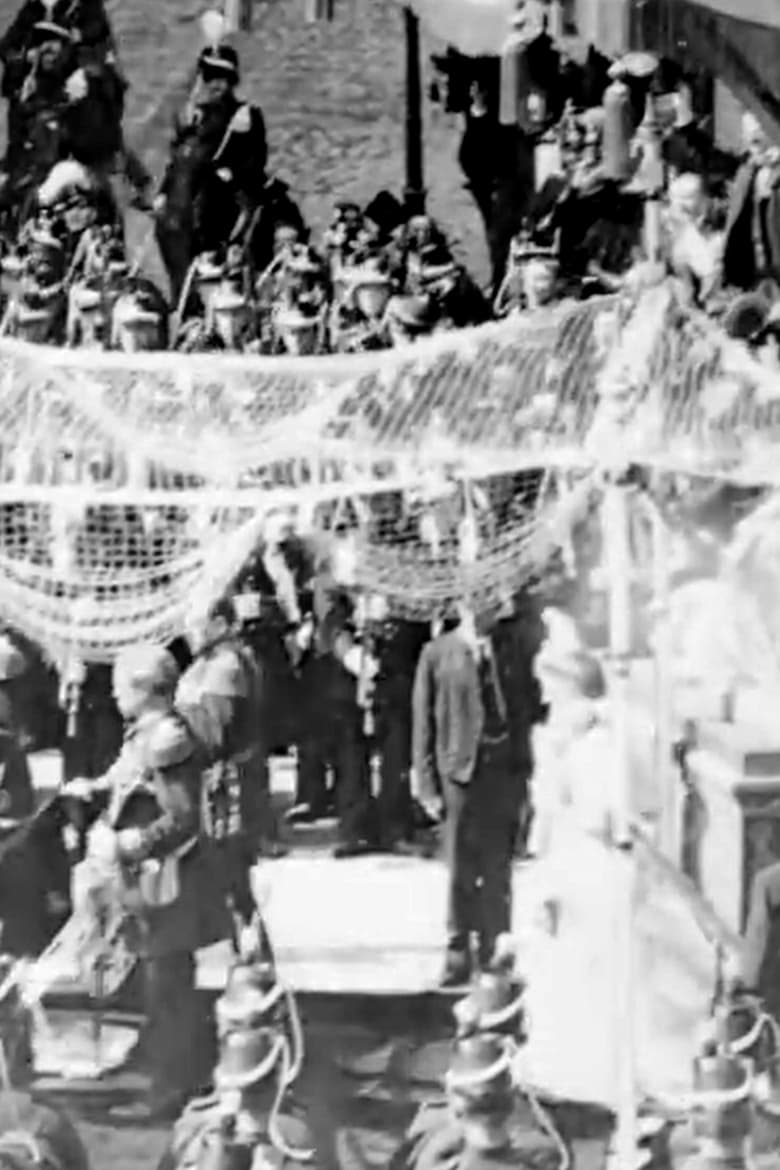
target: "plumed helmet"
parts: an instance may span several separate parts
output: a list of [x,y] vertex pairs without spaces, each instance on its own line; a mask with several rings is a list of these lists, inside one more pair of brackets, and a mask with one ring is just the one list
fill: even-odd
[[65,160],[55,165],[38,191],[38,202],[41,207],[51,207],[66,198],[76,193],[86,195],[90,194],[94,187],[90,174],[84,166],[74,160]]
[[22,675],[28,667],[24,656],[7,635],[0,634],[0,682],[8,682]]
[[73,36],[70,30],[63,25],[51,19],[42,19],[33,25],[31,41],[32,47],[39,47],[45,43],[55,41],[64,44],[73,44]]
[[264,1028],[230,1032],[223,1038],[219,1062],[215,1071],[215,1082],[218,1090],[246,1088],[268,1077],[277,1065],[280,1051],[280,1038],[275,1031]]
[[150,768],[164,770],[182,764],[191,759],[195,753],[195,743],[187,727],[178,719],[171,717],[160,721],[150,734],[147,746],[147,758]]
[[198,60],[198,67],[202,77],[206,80],[222,77],[234,84],[239,81],[239,60],[237,52],[231,45],[225,43],[203,49]]

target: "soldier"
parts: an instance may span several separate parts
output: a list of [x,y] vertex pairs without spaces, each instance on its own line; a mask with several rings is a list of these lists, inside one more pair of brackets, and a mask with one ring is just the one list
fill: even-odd
[[422,1108],[390,1165],[397,1170],[407,1167],[417,1170],[433,1170],[437,1168],[529,1166],[559,1170],[570,1163],[568,1151],[562,1139],[535,1102],[531,1104],[515,1087],[512,1072],[513,1044],[502,1035],[481,1031],[477,1017],[470,1027],[462,1026],[446,1076],[446,1108],[436,1105]]
[[121,146],[121,98],[117,76],[109,65],[96,64],[78,67],[76,48],[69,30],[49,21],[40,21],[33,30],[35,57],[20,92],[18,111],[18,136],[10,146],[7,161],[10,195],[15,200],[29,199],[31,192],[58,161],[70,157],[90,168],[106,169]]
[[237,617],[232,600],[224,598],[191,614],[187,636],[195,658],[181,680],[176,703],[207,749],[211,769],[207,778],[210,830],[219,841],[230,876],[229,893],[238,916],[248,922],[254,908],[248,881],[249,870],[259,856],[278,857],[285,851],[277,841],[270,802],[268,764],[262,721],[263,683],[259,665],[237,636]]
[[157,1170],[199,1170],[218,1163],[245,1167],[310,1163],[316,1154],[310,1147],[308,1128],[299,1109],[284,1100],[300,1068],[302,1049],[292,1050],[287,1036],[288,1019],[271,964],[241,964],[232,969],[225,993],[216,1003],[221,1055],[214,1074],[215,1093],[191,1103],[177,1122],[168,1148],[164,1152]]
[[158,246],[170,279],[172,300],[178,301],[190,264],[202,252],[218,252],[232,242],[241,240],[254,213],[260,204],[266,184],[267,145],[264,120],[259,108],[241,101],[234,92],[239,81],[239,63],[237,53],[229,44],[203,50],[197,63],[204,91],[199,102],[191,102],[177,122],[170,150],[170,159],[155,204]]
[[116,701],[127,725],[123,749],[113,767],[98,781],[73,781],[65,790],[67,795],[89,799],[102,793],[107,799],[106,811],[91,831],[91,847],[119,865],[123,880],[123,896],[131,942],[143,963],[151,1086],[149,1098],[116,1110],[119,1117],[140,1121],[175,1117],[186,1100],[207,1080],[208,1023],[201,1011],[195,987],[195,951],[229,936],[229,925],[222,902],[214,895],[215,879],[211,853],[201,834],[202,755],[192,733],[173,707],[179,668],[163,648],[145,645],[130,648],[116,659],[113,680]]

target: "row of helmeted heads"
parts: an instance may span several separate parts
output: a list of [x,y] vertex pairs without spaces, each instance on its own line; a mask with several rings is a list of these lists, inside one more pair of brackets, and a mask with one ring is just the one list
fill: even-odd
[[515,972],[515,942],[509,934],[499,938],[491,965],[476,976],[467,995],[454,1006],[456,1033],[445,1081],[447,1093],[456,1114],[462,1116],[510,1112],[514,1102],[514,1059],[518,1046],[525,1041],[524,982]]

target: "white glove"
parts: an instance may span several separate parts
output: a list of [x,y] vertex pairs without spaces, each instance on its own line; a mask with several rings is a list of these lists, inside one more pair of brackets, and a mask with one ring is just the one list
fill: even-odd
[[155,196],[152,202],[152,208],[155,214],[160,214],[166,209],[167,199],[164,194],[160,194]]
[[113,863],[117,860],[119,850],[117,835],[113,829],[103,821],[97,821],[90,830],[88,841],[88,855],[99,862]]
[[219,168],[216,173],[218,178],[222,181],[227,183],[232,181],[233,177],[232,171],[228,168]]
[[87,96],[89,88],[87,77],[83,69],[79,69],[72,73],[68,78],[65,84],[65,90],[68,100],[74,104],[82,100]]
[[141,851],[143,843],[143,834],[141,830],[137,828],[130,828],[119,831],[116,835],[117,850],[120,856],[126,858],[131,859],[137,856]]
[[62,792],[64,796],[83,801],[88,801],[92,798],[94,787],[91,781],[85,778],[78,777],[72,780],[64,785]]

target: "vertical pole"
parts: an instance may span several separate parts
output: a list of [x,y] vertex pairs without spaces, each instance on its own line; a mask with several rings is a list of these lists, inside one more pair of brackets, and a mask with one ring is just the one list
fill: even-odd
[[654,662],[654,708],[655,730],[654,753],[654,776],[660,801],[660,846],[667,858],[676,866],[681,864],[679,834],[679,805],[677,772],[672,762],[673,732],[673,705],[671,668],[672,652],[670,618],[670,541],[667,526],[659,507],[652,505],[653,540],[653,626],[655,651]]
[[614,844],[617,851],[617,871],[614,884],[615,959],[614,963],[616,1015],[613,1042],[616,1048],[618,1105],[613,1154],[615,1170],[635,1170],[637,1163],[637,1119],[634,1018],[634,958],[633,925],[634,875],[633,836],[631,830],[631,774],[629,754],[629,677],[631,644],[631,592],[628,491],[617,472],[607,480],[602,511],[605,557],[610,585],[609,614],[610,648],[609,691],[615,765],[614,820]]
[[406,168],[404,198],[407,211],[410,215],[421,214],[425,211],[426,194],[424,188],[423,159],[422,98],[420,58],[419,18],[408,4],[404,9],[404,18],[406,61],[406,101],[405,142]]

